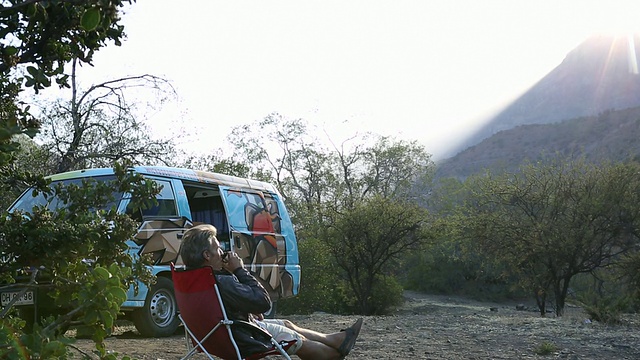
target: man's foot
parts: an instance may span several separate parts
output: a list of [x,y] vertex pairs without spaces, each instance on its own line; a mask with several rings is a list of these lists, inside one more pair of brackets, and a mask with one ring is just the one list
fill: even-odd
[[359,318],[350,328],[340,330],[346,332],[346,336],[344,340],[338,349],[338,351],[341,355],[341,359],[343,359],[349,354],[353,347],[359,334],[363,322],[363,318]]

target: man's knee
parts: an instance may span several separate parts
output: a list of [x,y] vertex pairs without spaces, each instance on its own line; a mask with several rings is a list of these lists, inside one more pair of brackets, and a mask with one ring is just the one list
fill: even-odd
[[294,329],[295,325],[289,320],[283,319],[282,321],[284,326],[290,329]]

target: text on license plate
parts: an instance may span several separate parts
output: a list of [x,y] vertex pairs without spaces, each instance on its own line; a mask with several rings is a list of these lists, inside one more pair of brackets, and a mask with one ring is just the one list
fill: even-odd
[[[26,305],[34,303],[34,295],[33,291],[26,291],[22,296],[22,297],[15,302],[14,305]],[[1,305],[5,306],[9,304],[13,298],[17,297],[20,293],[20,290],[15,292],[4,292],[0,293]]]

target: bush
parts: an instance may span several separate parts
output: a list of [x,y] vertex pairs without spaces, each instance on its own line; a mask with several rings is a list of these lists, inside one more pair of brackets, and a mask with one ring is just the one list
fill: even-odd
[[598,294],[592,291],[578,297],[578,301],[590,318],[596,321],[608,324],[619,324],[621,321],[621,316],[624,310],[628,308],[630,302],[628,297],[619,297],[614,295],[604,296]]
[[278,304],[278,311],[284,314],[308,314],[317,311],[332,313],[344,313],[348,311],[345,302],[344,290],[346,286],[339,277],[339,269],[335,265],[327,244],[323,241],[318,239],[307,239],[299,242],[299,251],[301,271],[301,288],[298,296],[291,298],[280,300]]
[[602,323],[613,324],[619,323],[621,315],[625,312],[632,312],[636,310],[636,298],[634,295],[635,287],[624,281],[620,281],[619,275],[616,271],[607,268],[603,269],[599,269],[593,273],[577,275],[572,282],[572,290],[575,294],[574,301],[581,306],[591,319]]
[[403,265],[407,273],[402,279],[404,284],[407,289],[436,294],[456,294],[470,297],[475,299],[497,301],[507,298],[522,295],[514,291],[517,279],[505,279],[503,265],[497,264],[485,258],[481,255],[470,251],[464,251],[462,246],[458,245],[451,241],[444,240],[437,244],[424,248],[421,252],[416,252],[409,256]]
[[544,342],[537,346],[534,351],[536,355],[540,355],[542,356],[551,354],[558,350],[558,348],[555,344],[548,342]]
[[450,294],[455,293],[463,288],[465,280],[464,267],[460,261],[451,256],[445,254],[442,248],[432,247],[423,251],[415,253],[408,258],[405,264],[407,271],[404,280],[407,288],[412,290],[442,294]]
[[373,295],[370,301],[374,314],[381,315],[390,313],[395,308],[403,303],[403,288],[395,277],[387,276],[381,276],[376,278],[376,281],[374,285]]

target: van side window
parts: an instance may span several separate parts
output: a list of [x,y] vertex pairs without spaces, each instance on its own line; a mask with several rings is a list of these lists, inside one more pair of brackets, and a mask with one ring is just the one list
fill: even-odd
[[262,193],[262,195],[247,192],[242,195],[246,197],[247,201],[244,207],[245,215],[245,219],[248,229],[254,232],[267,233],[280,233],[280,226],[279,211],[277,203],[268,193]]
[[169,181],[159,180],[155,180],[161,188],[160,193],[156,197],[158,204],[148,209],[145,209],[142,211],[143,217],[149,216],[153,216],[172,217],[177,215],[176,203],[171,183]]
[[142,219],[148,217],[176,217],[178,216],[173,189],[170,181],[153,179],[161,188],[160,194],[156,195],[157,205],[150,208],[139,210],[141,209],[131,209],[130,205],[127,206],[126,213],[130,215],[135,220],[142,222]]

